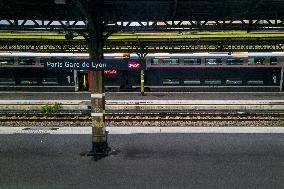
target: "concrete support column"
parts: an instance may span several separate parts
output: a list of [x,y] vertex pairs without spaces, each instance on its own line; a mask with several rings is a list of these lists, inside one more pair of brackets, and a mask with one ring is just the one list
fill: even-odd
[[103,71],[91,71],[90,73],[91,79],[90,77],[91,98],[92,112],[91,110],[92,122],[92,143],[93,141],[92,153],[94,153],[94,155],[99,154],[106,155],[108,151],[108,146],[106,133],[105,126],[105,101],[104,82]]
[[[90,83],[91,99],[92,133],[92,150],[88,155],[95,156],[108,155],[109,149],[107,141],[107,133],[105,130],[105,103],[104,82],[103,71],[96,71],[90,70]],[[104,37],[103,30],[104,32],[103,15],[103,11],[104,2],[99,0],[86,1],[74,0],[70,0],[88,20],[88,35],[85,34],[84,36],[88,44],[88,47],[90,58],[95,61],[99,61],[103,60],[103,53]],[[91,10],[90,7],[94,7]]]
[[[90,70],[90,82],[91,100],[92,132],[92,149],[89,155],[95,155],[93,156],[102,155],[107,155],[110,149],[109,150],[107,139],[107,133],[105,129],[105,103],[104,82],[104,78],[103,71],[94,71]],[[89,50],[90,58],[96,61],[103,61],[103,46],[104,42],[103,29],[103,18],[101,9],[100,4],[96,1],[92,2],[97,4],[92,7],[97,7],[93,11],[88,13],[90,14],[88,21],[89,36],[88,39]]]

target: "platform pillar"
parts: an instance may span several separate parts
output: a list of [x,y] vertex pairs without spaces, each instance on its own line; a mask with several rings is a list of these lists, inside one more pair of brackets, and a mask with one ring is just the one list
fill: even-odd
[[92,109],[91,113],[92,119],[91,127],[92,125],[92,148],[91,153],[93,153],[93,155],[107,155],[108,151],[107,134],[105,128],[105,99],[104,86],[104,82],[103,71],[92,71],[91,70],[90,75],[91,100]]
[[[90,80],[91,102],[91,110],[92,124],[91,123],[92,130],[92,147],[91,151],[88,155],[99,156],[103,156],[107,155],[110,149],[108,145],[107,138],[107,133],[105,127],[105,103],[104,80],[104,76],[103,71],[94,71],[90,70]],[[90,58],[98,61],[103,60],[103,45],[104,41],[103,30],[103,19],[100,4],[96,4],[95,9],[90,13],[91,15],[88,20],[88,28],[89,32],[88,43]]]

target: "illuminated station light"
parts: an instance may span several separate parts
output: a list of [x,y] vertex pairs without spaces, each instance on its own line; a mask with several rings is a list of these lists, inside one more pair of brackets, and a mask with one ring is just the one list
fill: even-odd
[[[284,56],[284,52],[216,52],[210,53],[149,53],[145,56],[152,57],[162,58],[165,57],[192,57],[190,56],[197,57],[201,56],[199,57],[222,56],[230,56],[234,57],[245,56],[245,57],[250,56],[278,56],[282,57]],[[0,55],[2,57],[20,56],[21,57],[89,57],[89,53],[43,53],[23,52],[1,52]],[[128,58],[138,58],[138,55],[135,53],[105,53],[104,56],[106,59],[111,58],[123,59]]]

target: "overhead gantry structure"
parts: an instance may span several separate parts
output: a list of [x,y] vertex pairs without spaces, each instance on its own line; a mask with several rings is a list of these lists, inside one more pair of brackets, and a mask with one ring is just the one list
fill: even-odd
[[[35,33],[46,32],[58,32],[60,35],[63,31],[67,40],[46,40],[31,39],[27,40],[9,39],[0,40],[0,49],[7,51],[21,51],[36,50],[40,52],[57,52],[61,51],[76,52],[86,52],[88,45],[82,40],[73,40],[79,35],[85,38],[88,37],[89,27],[90,23],[87,17],[88,12],[94,12],[94,8],[98,5],[101,9],[103,17],[102,22],[105,51],[112,52],[135,52],[139,51],[148,52],[158,51],[171,52],[200,52],[223,51],[227,52],[234,51],[282,51],[284,50],[282,37],[273,37],[284,29],[284,1],[278,0],[264,0],[260,1],[252,0],[202,0],[138,0],[134,1],[126,0],[99,0],[95,1],[87,0],[27,0],[23,1],[15,0],[11,0],[7,2],[0,2],[0,30],[6,32],[31,32]],[[126,38],[110,41],[109,37],[115,33],[128,32],[140,33],[145,32],[159,33],[163,32],[172,33],[179,35],[190,32],[207,31],[223,31],[225,30],[244,31],[251,35],[256,32],[271,35],[263,37],[238,37],[236,38],[234,34],[216,39],[217,38],[199,36],[199,38],[169,38],[149,39],[145,38],[129,39]]]
[[[34,51],[43,50],[55,53],[59,48],[61,52],[79,50],[88,51],[92,59],[103,60],[103,51],[129,50],[134,49],[140,54],[144,56],[146,51],[169,51],[173,52],[197,49],[203,51],[216,51],[244,49],[254,49],[258,51],[270,49],[283,50],[282,38],[271,37],[264,39],[260,38],[256,39],[248,38],[244,40],[227,38],[223,38],[216,41],[212,38],[204,40],[187,38],[170,39],[166,38],[158,39],[107,40],[112,34],[119,32],[176,32],[181,33],[185,31],[240,30],[251,32],[259,31],[264,32],[278,32],[284,29],[284,1],[280,0],[201,0],[88,0],[11,0],[7,1],[0,1],[0,30],[4,32],[65,32],[66,40],[57,40],[5,39],[0,39],[1,46],[0,50],[17,50],[21,49]],[[93,155],[106,155],[109,149],[104,124],[104,111],[105,101],[102,71],[91,71],[91,77],[92,129],[93,146],[92,151]],[[83,40],[74,40],[74,34],[82,36]]]
[[[278,30],[284,28],[284,15],[283,10],[284,2],[280,0],[263,0],[259,1],[255,0],[192,0],[138,0],[134,1],[128,0],[96,0],[104,13],[104,31],[112,32],[113,31],[159,31],[182,30],[252,30]],[[93,10],[89,3],[94,2],[89,0],[25,0],[21,1],[17,0],[10,0],[5,2],[1,0],[0,4],[1,18],[0,25],[1,29],[26,30],[64,30],[68,29],[73,30],[87,31],[87,19],[82,8],[85,7],[90,10]],[[77,9],[81,6],[81,10]]]
[[[189,38],[185,36],[181,38],[173,36],[164,38],[152,36],[152,38],[136,37],[138,38],[130,38],[125,36],[117,39],[110,39],[104,41],[104,52],[111,53],[132,53],[143,52],[147,53],[154,52],[182,53],[205,52],[267,52],[271,51],[276,52],[284,52],[284,39],[282,36],[274,37],[224,37],[213,38],[215,37],[206,38],[202,36],[199,38]],[[85,39],[72,39],[74,40],[59,39],[37,38],[38,36],[35,38],[4,38],[0,39],[0,51],[4,51],[37,52],[59,53],[61,52],[80,53],[88,53],[88,45]]]

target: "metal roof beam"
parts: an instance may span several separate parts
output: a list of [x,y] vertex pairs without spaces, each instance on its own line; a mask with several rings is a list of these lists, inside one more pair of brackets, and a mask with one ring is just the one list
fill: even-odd
[[[121,32],[119,31],[128,32],[163,32],[186,31],[191,31],[228,30],[249,30],[247,31],[256,30],[261,30],[259,31],[268,30],[273,30],[277,31],[284,30],[284,20],[277,20],[206,20],[202,21],[190,20],[164,21],[105,21],[104,24],[106,32]],[[83,20],[79,21],[79,20],[74,21],[70,20],[30,20],[24,19],[20,20],[6,19],[0,19],[0,30],[5,31],[40,31],[78,31],[83,32],[87,31],[88,22]]]
[[[251,38],[236,39],[226,38],[220,39],[171,39],[149,40],[114,40],[105,42],[104,52],[111,53],[138,53],[142,48],[144,53],[159,52],[168,52],[172,53],[191,52],[231,52],[235,51],[256,52],[279,51],[284,51],[284,38],[267,39]],[[0,51],[4,51],[43,52],[70,52],[79,53],[88,52],[87,43],[83,40],[34,40],[2,39],[0,42]]]

